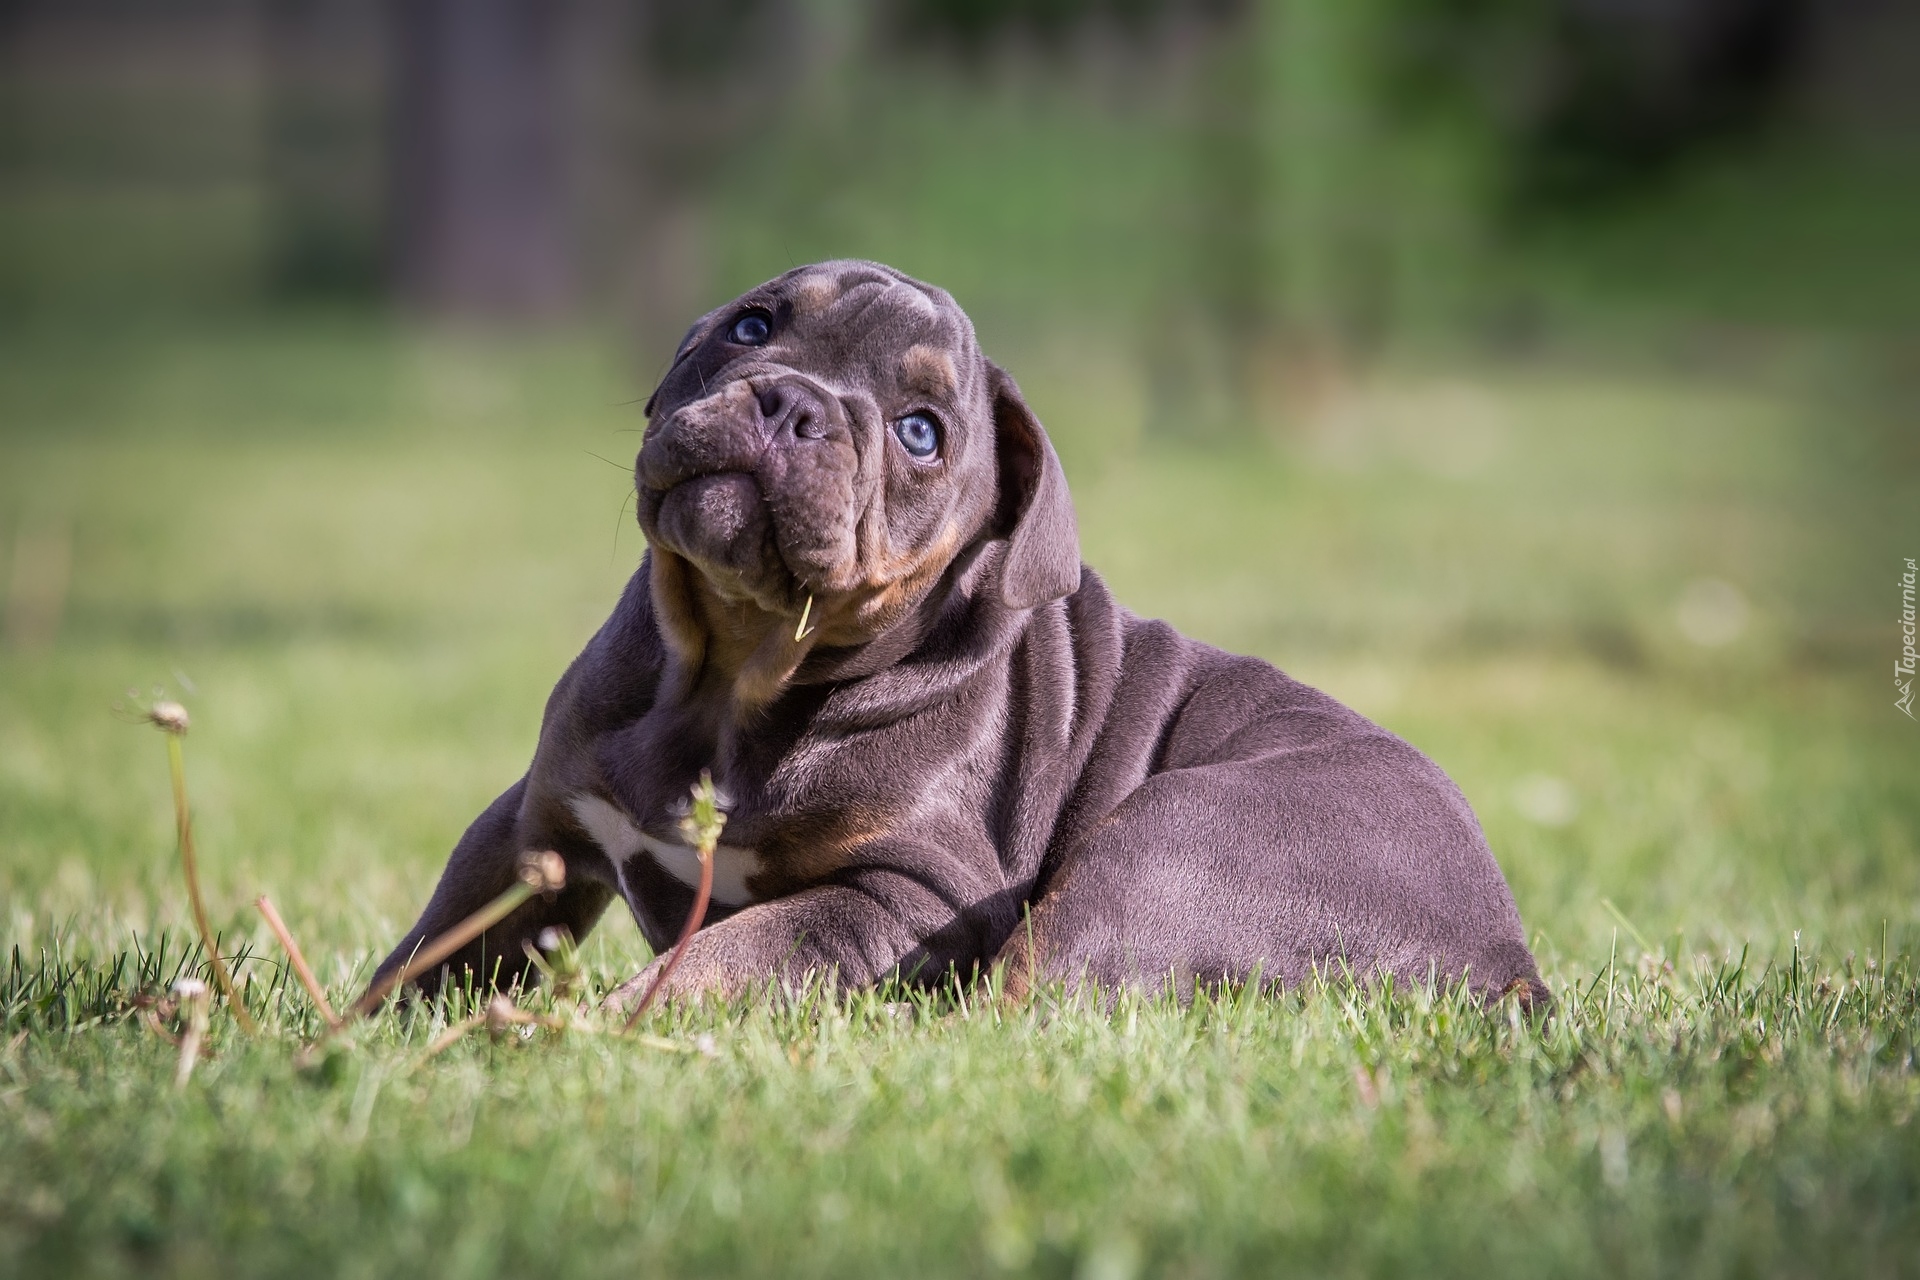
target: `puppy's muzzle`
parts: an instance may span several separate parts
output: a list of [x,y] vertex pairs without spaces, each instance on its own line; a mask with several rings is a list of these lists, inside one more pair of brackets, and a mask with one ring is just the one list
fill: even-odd
[[853,484],[857,461],[849,413],[840,400],[801,374],[779,374],[739,378],[710,396],[683,406],[650,428],[636,464],[643,527],[652,537],[711,571],[726,574],[754,595],[780,599],[782,608],[796,581],[806,588],[823,585],[852,554]]
[[839,401],[797,374],[775,379],[738,379],[712,395],[682,407],[649,429],[638,459],[636,477],[642,489],[661,494],[694,477],[724,472],[758,473],[769,454],[849,435],[847,416]]

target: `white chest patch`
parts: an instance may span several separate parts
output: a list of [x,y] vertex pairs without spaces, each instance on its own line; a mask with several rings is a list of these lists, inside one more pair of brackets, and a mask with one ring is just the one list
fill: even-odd
[[[599,796],[582,793],[570,797],[569,805],[582,828],[596,841],[618,868],[644,849],[661,868],[690,888],[698,887],[701,869],[696,851],[688,845],[659,839],[640,830],[626,813]],[[753,896],[745,882],[760,871],[761,861],[753,850],[720,844],[714,854],[712,898],[731,907],[751,903]]]

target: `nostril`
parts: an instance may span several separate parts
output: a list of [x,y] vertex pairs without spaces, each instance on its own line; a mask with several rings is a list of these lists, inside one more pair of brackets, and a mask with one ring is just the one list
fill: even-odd
[[777,384],[758,391],[757,400],[763,425],[771,439],[789,434],[804,439],[823,439],[827,434],[827,423],[819,405],[805,392]]

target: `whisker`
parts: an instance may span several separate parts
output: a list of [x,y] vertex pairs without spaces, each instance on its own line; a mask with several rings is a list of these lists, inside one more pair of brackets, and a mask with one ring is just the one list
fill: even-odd
[[609,563],[613,563],[618,558],[618,548],[620,533],[624,527],[627,502],[635,497],[635,491],[629,489],[623,497],[622,502],[616,516],[616,521],[612,548],[609,559]]

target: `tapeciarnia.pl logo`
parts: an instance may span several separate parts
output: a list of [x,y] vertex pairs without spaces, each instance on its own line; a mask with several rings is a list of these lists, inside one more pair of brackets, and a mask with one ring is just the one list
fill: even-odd
[[1894,668],[1896,689],[1899,695],[1894,705],[1911,719],[1915,719],[1913,680],[1916,669],[1916,562],[1914,558],[1905,558],[1905,572],[1902,576],[1902,605],[1900,618],[1903,646]]

